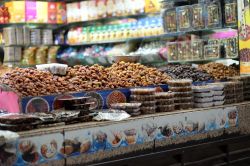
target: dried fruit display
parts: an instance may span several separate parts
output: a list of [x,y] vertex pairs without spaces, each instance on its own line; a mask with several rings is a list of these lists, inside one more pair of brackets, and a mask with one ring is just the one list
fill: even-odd
[[217,80],[226,79],[229,77],[231,77],[239,75],[239,71],[237,70],[233,67],[224,65],[224,64],[212,62],[207,64],[201,65],[199,67],[200,69],[205,71],[211,75],[212,76]]
[[171,77],[159,71],[155,68],[151,68],[138,64],[121,62],[113,64],[110,68],[105,68],[99,65],[87,66],[80,66],[80,65],[68,68],[66,76],[62,76],[54,75],[48,72],[43,71],[39,71],[33,68],[17,68],[1,77],[0,78],[0,84],[6,84],[17,92],[22,96],[39,96],[72,92],[96,90],[108,89],[121,88],[153,85],[166,84]]

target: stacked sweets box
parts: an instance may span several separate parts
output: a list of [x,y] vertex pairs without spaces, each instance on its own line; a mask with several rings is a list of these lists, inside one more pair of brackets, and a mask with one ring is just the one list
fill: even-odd
[[213,106],[214,103],[212,102],[214,101],[213,96],[213,91],[211,86],[203,85],[201,86],[194,86],[192,87],[194,94],[194,107],[199,108],[204,108]]
[[171,112],[175,110],[174,99],[174,93],[170,92],[159,92],[154,95],[156,95],[157,107],[157,112]]
[[221,83],[210,83],[212,84],[197,86],[193,86],[194,95],[194,99],[195,103],[194,106],[197,108],[204,108],[208,107],[215,106],[223,105],[225,101],[224,89],[224,85]]
[[[239,96],[242,96],[240,95],[243,88],[243,98],[245,100],[249,100],[250,98],[250,76],[236,76],[238,77],[234,77],[230,78],[230,80],[236,82],[234,81],[239,82],[237,86],[238,88],[239,89],[241,90],[237,91]],[[241,101],[242,99],[242,98],[240,99]],[[242,86],[244,87],[241,87]]]
[[[130,89],[125,88],[123,89],[104,90],[94,91],[90,91],[73,93],[61,94],[57,94],[46,96],[21,97],[15,92],[6,85],[0,85],[0,89],[3,93],[0,93],[0,98],[5,100],[0,100],[0,108],[8,110],[10,112],[21,112],[25,113],[38,112],[50,112],[55,110],[59,110],[64,107],[62,99],[71,99],[77,97],[91,97],[90,103],[92,103],[91,108],[94,109],[102,109],[111,108],[111,105],[117,103],[126,103],[129,101],[131,93]],[[144,107],[144,111],[151,110],[154,112],[156,111],[155,100],[150,101],[147,106],[142,106]],[[151,86],[148,88],[155,88],[158,90],[163,92],[168,90],[168,85],[160,85],[158,86]],[[155,99],[154,95],[150,95],[150,100],[152,96]]]
[[174,97],[175,109],[188,109],[193,108],[193,97],[192,84],[192,80],[186,79],[179,79],[177,80],[171,80],[168,82],[169,86],[169,91],[172,91],[174,93]]
[[155,94],[156,90],[155,88],[133,88],[135,89],[131,89],[131,97],[130,95],[131,102],[141,103],[141,110],[142,114],[151,114],[156,112],[156,98]]

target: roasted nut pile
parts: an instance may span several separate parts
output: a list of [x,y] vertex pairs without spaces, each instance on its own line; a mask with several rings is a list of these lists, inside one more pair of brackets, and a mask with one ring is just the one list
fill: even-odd
[[150,68],[145,66],[138,63],[129,63],[121,62],[119,63],[114,64],[109,68],[107,68],[107,73],[109,73],[109,80],[114,83],[117,87],[130,87],[143,86],[161,84],[166,84],[169,79],[172,79],[168,75],[161,72],[158,69],[154,68]]
[[208,72],[202,71],[196,68],[189,65],[181,65],[177,64],[175,65],[168,65],[161,68],[159,69],[162,71],[166,72],[167,74],[173,78],[178,79],[192,79],[194,82],[199,81],[206,81],[211,80],[214,78],[207,73]]
[[239,75],[239,71],[237,71],[234,67],[226,66],[220,63],[216,63],[212,62],[213,63],[203,64],[205,65],[200,65],[199,68],[204,71],[205,71],[215,78],[216,80],[227,79],[229,77],[231,77]]
[[54,94],[69,92],[75,92],[89,90],[109,89],[116,88],[128,87],[143,86],[151,85],[164,84],[171,78],[167,75],[161,72],[154,68],[149,68],[145,66],[138,64],[120,62],[120,63],[115,64],[108,68],[103,68],[105,67],[97,65],[89,66],[76,66],[68,69],[66,76],[60,76],[54,75],[48,72],[41,71],[31,68],[21,69],[23,68],[17,68],[1,77],[0,78],[0,84],[5,84],[9,85],[12,89],[16,90],[21,96],[38,96]]

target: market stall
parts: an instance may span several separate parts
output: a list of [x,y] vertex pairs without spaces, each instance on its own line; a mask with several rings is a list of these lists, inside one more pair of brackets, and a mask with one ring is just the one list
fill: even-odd
[[[56,1],[3,1],[0,10],[0,27],[3,31],[0,35],[0,41],[5,51],[3,66],[0,66],[0,131],[11,131],[16,136],[11,140],[9,135],[3,135],[0,140],[0,165],[81,165],[98,164],[135,155],[157,153],[162,149],[177,146],[181,149],[190,144],[196,144],[213,140],[232,137],[239,138],[249,135],[250,76],[244,76],[239,74],[246,74],[247,60],[248,52],[239,53],[238,46],[243,47],[248,32],[244,22],[244,10],[239,14],[241,25],[237,26],[237,9],[246,7],[245,1],[237,6],[236,0],[214,1],[184,1],[166,0],[162,1],[154,0],[96,0],[83,1],[74,0]],[[184,151],[180,160],[169,156],[169,160],[179,160],[183,165],[190,160],[182,159]],[[246,62],[243,67],[238,61]],[[243,40],[244,35],[244,42],[238,43],[238,39]],[[237,28],[241,31],[239,35]]]

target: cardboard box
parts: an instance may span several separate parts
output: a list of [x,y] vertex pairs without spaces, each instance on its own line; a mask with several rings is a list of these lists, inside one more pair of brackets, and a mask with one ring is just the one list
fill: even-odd
[[38,8],[37,11],[37,22],[40,23],[47,23],[48,21],[48,2],[37,1],[36,4]]
[[55,2],[48,2],[48,23],[55,24],[57,23],[57,3]]
[[10,1],[12,2],[7,2],[6,1],[5,6],[8,7],[10,14],[10,23],[20,23],[25,22],[25,1]]
[[159,0],[145,0],[145,13],[153,13],[160,12],[160,4]]
[[62,24],[67,23],[67,19],[66,8],[66,3],[64,2],[57,2],[57,22],[58,24]]
[[31,23],[36,23],[37,21],[37,6],[35,1],[26,1],[25,4],[26,8],[25,11],[26,15],[25,15],[26,17],[25,18],[26,22]]

